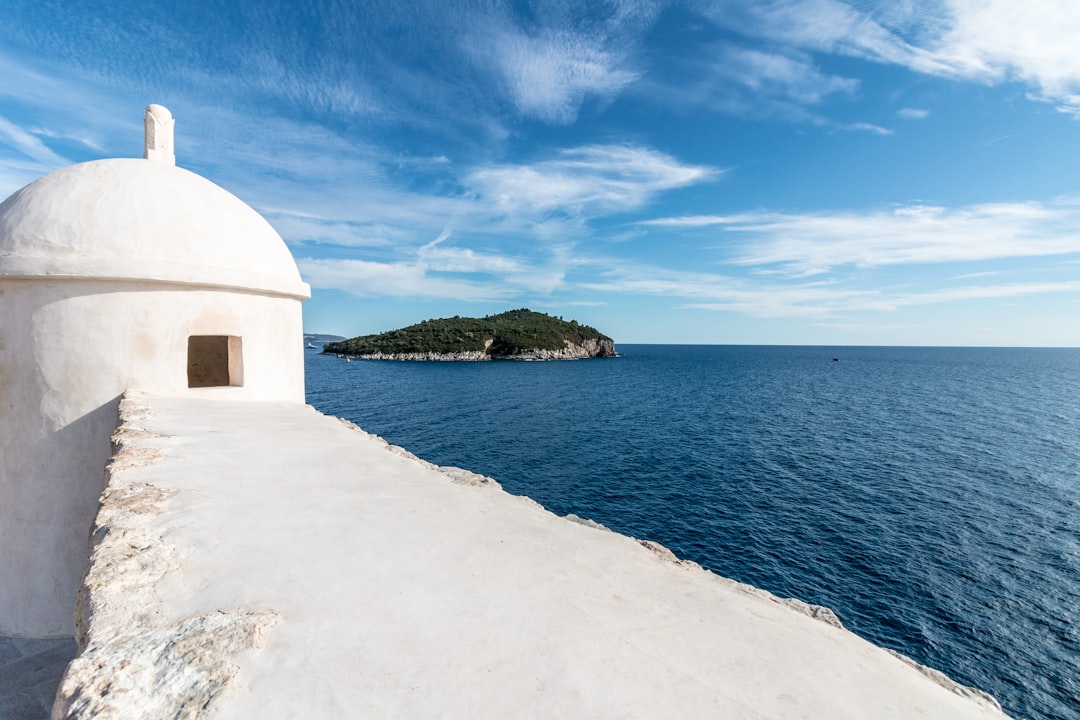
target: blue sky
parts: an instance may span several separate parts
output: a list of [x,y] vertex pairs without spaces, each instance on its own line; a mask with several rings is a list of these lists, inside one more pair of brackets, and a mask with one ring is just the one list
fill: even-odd
[[1072,0],[851,0],[548,2],[378,2],[245,0],[177,3],[65,0],[6,0],[0,7],[0,198],[44,173],[76,161],[141,155],[143,110],[148,103],[165,104],[175,114],[177,163],[216,181],[261,211],[286,239],[314,296],[305,305],[305,329],[347,335],[377,332],[432,317],[487,314],[524,306],[597,326],[620,342],[1080,346],[1080,4]]

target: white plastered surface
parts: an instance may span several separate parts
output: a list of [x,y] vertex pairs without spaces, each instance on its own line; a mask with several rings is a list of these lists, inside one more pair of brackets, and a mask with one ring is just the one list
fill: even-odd
[[466,486],[346,424],[297,404],[134,396],[147,409],[137,420],[134,458],[147,457],[123,472],[127,482],[162,489],[161,512],[138,516],[179,560],[153,590],[160,605],[151,610],[165,625],[217,610],[271,611],[279,617],[256,648],[235,653],[238,673],[208,709],[212,718],[378,717],[409,718],[639,718],[1001,718],[991,705],[960,695],[861,638],[703,570],[665,560],[632,539],[568,521],[493,486]]
[[169,163],[135,159],[105,159],[68,166],[36,180],[9,196],[0,206],[0,277],[51,278],[154,281],[248,290],[303,299],[310,296],[310,288],[302,281],[285,242],[264,218],[237,197],[203,177]]

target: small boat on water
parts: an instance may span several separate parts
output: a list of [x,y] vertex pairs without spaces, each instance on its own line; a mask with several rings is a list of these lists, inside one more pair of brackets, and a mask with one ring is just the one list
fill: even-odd
[[315,345],[313,343],[309,342],[308,342],[306,346],[307,349],[317,349]]

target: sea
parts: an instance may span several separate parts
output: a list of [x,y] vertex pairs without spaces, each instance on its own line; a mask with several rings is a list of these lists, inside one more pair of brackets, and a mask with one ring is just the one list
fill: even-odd
[[653,540],[721,575],[832,609],[848,629],[879,645],[891,648],[996,697],[1010,716],[1035,720],[1080,719],[1080,349],[1044,349],[620,345],[618,358],[569,361],[417,362],[351,361],[306,350],[307,401],[322,412],[343,417],[435,464],[463,467],[494,478],[510,493],[529,496],[559,515],[574,513],[631,536]]

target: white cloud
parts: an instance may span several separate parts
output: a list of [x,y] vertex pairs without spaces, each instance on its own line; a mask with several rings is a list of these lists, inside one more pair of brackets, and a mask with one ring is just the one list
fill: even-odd
[[226,75],[214,73],[217,77],[211,80],[205,71],[188,69],[185,73],[195,82],[212,82],[221,89],[230,88],[238,92],[256,92],[286,100],[290,103],[319,113],[328,112],[338,116],[386,116],[392,113],[382,93],[369,85],[363,73],[349,72],[350,57],[331,60],[324,55],[311,67],[309,62],[298,62],[299,58],[276,54],[280,49],[257,46],[241,55],[242,66],[237,72]]
[[609,99],[640,77],[634,65],[637,48],[664,3],[653,0],[616,0],[590,3],[554,2],[533,4],[526,17],[507,12],[505,8],[491,7],[486,17],[474,16],[471,20],[472,31],[465,33],[462,46],[481,72],[493,72],[506,96],[520,115],[555,124],[569,124],[575,120],[582,105],[589,98]]
[[511,298],[526,293],[550,294],[562,285],[570,260],[567,247],[559,246],[548,248],[530,258],[513,256],[497,252],[450,245],[452,232],[444,229],[435,239],[412,250],[397,248],[390,253],[401,259],[382,261],[352,259],[298,258],[297,263],[303,276],[313,287],[340,289],[359,296],[374,296],[440,298],[470,301]]
[[843,290],[821,284],[784,285],[780,284],[767,285],[752,283],[728,276],[716,274],[674,271],[663,268],[638,266],[617,268],[597,280],[581,283],[580,287],[609,296],[619,294],[648,295],[688,300],[684,307],[737,312],[763,318],[795,317],[802,318],[824,318],[831,317],[853,306],[868,307],[875,298],[874,292],[857,290]]
[[1080,53],[1077,49],[1080,38],[1080,5],[1073,0],[1028,0],[1022,3],[1011,0],[949,0],[945,3],[948,19],[948,27],[939,37],[927,43],[927,47],[960,75],[991,81],[1016,78],[1036,85],[1045,99],[1058,103],[1061,110],[1075,114],[1080,113]]
[[665,154],[646,148],[616,145],[596,145],[564,150],[555,159],[520,165],[496,165],[478,168],[470,173],[465,181],[480,199],[507,213],[542,214],[554,211],[571,214],[606,214],[641,207],[659,192],[709,180],[719,173],[709,167],[685,165]]
[[66,140],[75,142],[90,150],[101,153],[104,149],[100,141],[84,133],[64,133],[46,128],[33,128],[28,131],[35,136],[53,139]]
[[708,111],[753,118],[776,117],[791,121],[811,124],[838,130],[863,130],[875,127],[865,123],[844,124],[831,121],[817,109],[831,99],[856,97],[860,86],[858,79],[823,72],[815,63],[811,55],[794,46],[757,48],[725,42],[704,48],[692,57],[672,58],[670,77],[652,76],[642,80],[636,88],[656,104],[698,112],[703,108]]
[[468,248],[444,247],[441,244],[450,237],[450,233],[445,231],[435,240],[420,247],[418,253],[418,265],[430,271],[452,273],[474,273],[511,274],[520,273],[525,269],[520,261],[515,259],[493,254],[480,253]]
[[[246,166],[231,153],[220,156],[220,170],[234,176],[225,186],[258,189],[246,199],[266,215],[288,242],[396,248],[401,252],[411,252],[447,227],[452,229],[463,245],[478,250],[485,240],[503,247],[540,241],[545,253],[589,234],[589,224],[598,217],[643,206],[662,192],[711,179],[718,171],[705,167],[687,165],[652,149],[628,146],[589,146],[556,152],[552,158],[527,164],[488,164],[464,170],[460,180],[449,175],[447,194],[414,192],[395,187],[386,177],[368,169],[382,163],[395,164],[394,158],[366,160],[363,150],[355,157],[333,144],[324,150],[311,149],[312,167],[303,162],[307,144],[283,151],[274,162],[281,165],[285,178],[267,177],[264,169],[254,162]],[[446,243],[430,250],[432,258],[450,253]],[[468,257],[455,249],[457,262],[478,262],[478,256]],[[329,159],[337,152],[347,157],[335,163]],[[325,167],[330,172],[323,178],[319,174]]]
[[382,223],[363,222],[338,219],[330,219],[302,212],[273,210],[263,208],[263,214],[279,233],[293,243],[315,243],[336,245],[344,247],[384,247],[409,239],[402,229]]
[[838,126],[842,129],[862,131],[882,136],[887,136],[895,134],[893,130],[870,123],[860,122]]
[[739,223],[742,216],[727,216],[698,215],[694,216],[686,216],[659,218],[639,221],[639,225],[660,227],[683,228],[695,228],[735,224]]
[[895,306],[924,305],[966,300],[996,299],[1041,294],[1080,291],[1080,281],[1072,282],[1040,283],[1015,283],[992,286],[983,286],[948,288],[928,292],[903,295],[891,301]]
[[909,2],[856,4],[832,0],[760,0],[751,4],[732,0],[700,0],[698,9],[717,25],[733,29],[746,36],[781,44],[791,51],[799,49],[864,58],[879,63],[904,66],[921,73],[993,83],[1017,79],[1038,88],[1036,97],[1055,103],[1061,111],[1080,117],[1080,54],[1076,49],[1080,32],[1080,5],[1073,0],[944,0],[928,3]]
[[[733,29],[749,37],[761,38],[795,48],[859,57],[885,63],[905,65],[924,72],[942,72],[949,68],[930,52],[910,44],[886,27],[871,14],[864,13],[839,0],[758,0],[750,4],[737,0],[700,0],[698,7],[702,13],[717,25]],[[884,4],[889,16],[880,18],[893,24],[910,19],[909,13],[889,12],[889,4]]]
[[37,137],[0,116],[0,141],[4,141],[23,155],[36,161],[44,166],[58,167],[68,164],[66,160],[49,148]]
[[313,287],[323,289],[341,289],[358,296],[378,296],[424,298],[448,298],[471,301],[500,299],[514,294],[506,288],[487,282],[432,276],[423,264],[415,262],[380,262],[351,259],[332,259],[298,258],[297,263],[302,275]]
[[858,80],[823,73],[815,67],[808,57],[800,55],[793,56],[759,50],[727,46],[722,49],[720,57],[713,67],[716,77],[726,79],[741,85],[753,93],[756,101],[769,97],[789,99],[801,104],[818,104],[827,96],[838,93],[851,95],[859,86]]
[[929,111],[924,109],[910,108],[905,107],[900,109],[897,113],[898,116],[905,119],[914,119],[919,120],[929,117]]
[[1000,274],[996,271],[980,271],[978,272],[966,273],[959,275],[952,276],[949,280],[960,280],[994,276]]
[[845,280],[789,281],[760,282],[718,273],[673,270],[668,268],[594,259],[592,276],[578,286],[608,297],[627,294],[681,299],[685,308],[731,312],[762,318],[792,318],[808,320],[838,319],[865,313],[891,313],[906,307],[932,305],[971,300],[991,300],[1024,296],[1080,292],[1080,281],[1048,282],[1017,282],[978,286],[966,285],[916,289],[907,284],[893,285],[875,283],[868,287],[862,287]]
[[820,213],[792,214],[757,212],[725,216],[694,216],[657,219],[640,223],[647,226],[677,229],[715,227],[725,233],[737,233],[737,264],[753,266],[775,266],[792,275],[818,274],[840,266],[874,267],[890,265],[959,262],[1080,253],[1080,202],[1065,200],[1046,204],[1034,202],[974,205],[955,209],[923,205],[902,206],[892,210],[863,213]]
[[558,124],[568,124],[575,119],[581,103],[590,95],[609,97],[637,78],[637,74],[619,67],[620,59],[610,51],[595,46],[594,39],[568,30],[546,32],[541,37],[532,37],[520,32],[508,32],[496,38],[490,49],[508,92],[518,111],[523,115]]

